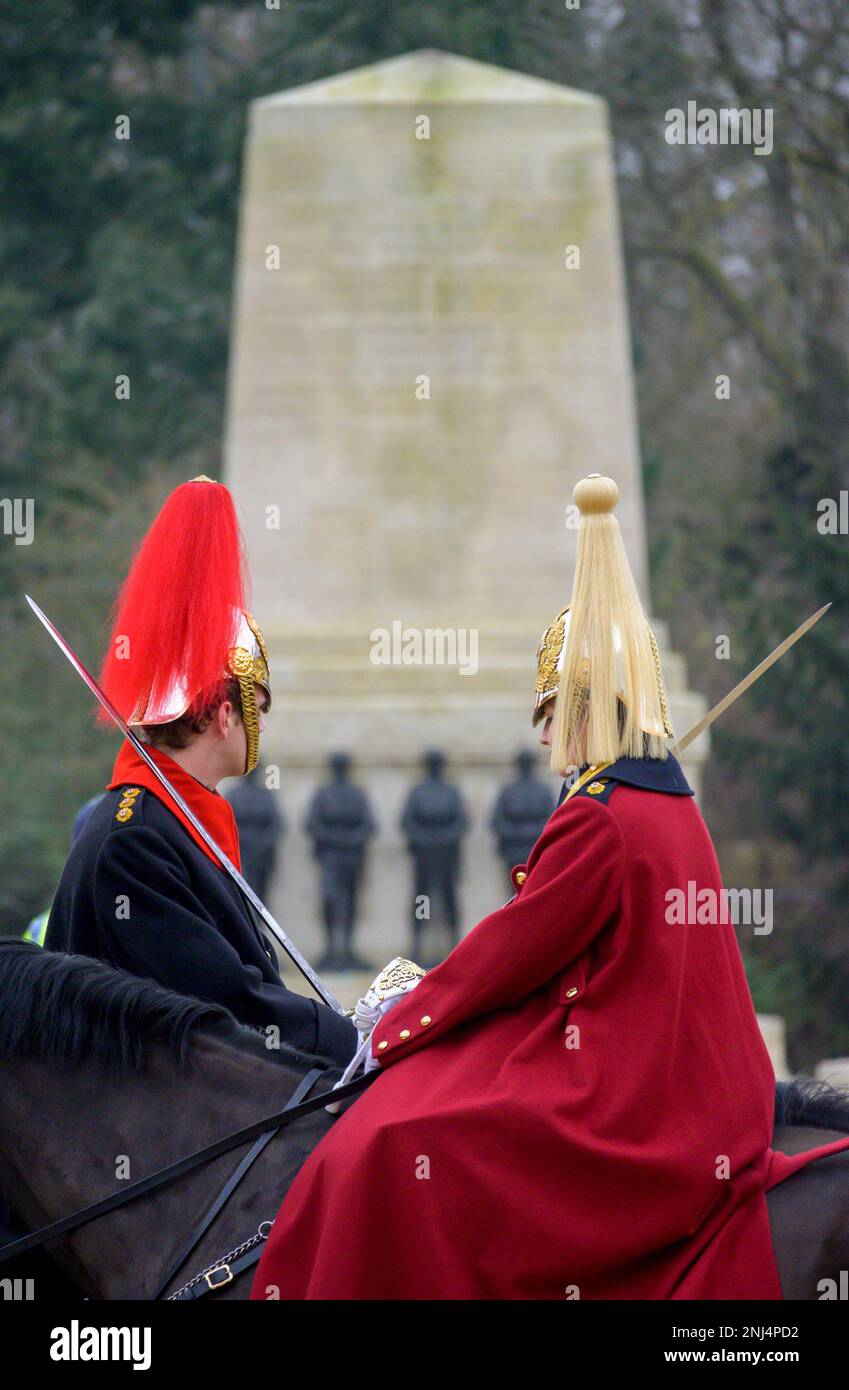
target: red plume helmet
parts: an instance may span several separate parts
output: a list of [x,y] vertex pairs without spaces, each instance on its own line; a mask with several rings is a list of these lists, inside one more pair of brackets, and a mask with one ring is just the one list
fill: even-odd
[[[257,674],[243,658],[265,658],[265,684],[268,680],[266,652],[256,625],[245,615],[247,574],[243,543],[231,493],[222,485],[203,477],[178,486],[166,501],[136,553],[117,600],[109,649],[101,672],[102,687],[124,718],[130,723],[159,723],[178,718],[212,691],[225,675],[243,673],[246,679]],[[242,665],[234,664],[234,653],[241,653]]]

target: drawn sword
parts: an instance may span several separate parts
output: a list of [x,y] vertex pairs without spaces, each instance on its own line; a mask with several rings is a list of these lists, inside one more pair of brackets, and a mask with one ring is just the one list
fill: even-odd
[[[730,691],[668,751],[678,756],[727,709],[741,695],[748,689],[800,639],[831,608],[831,603],[827,603],[808,618]],[[580,777],[572,779],[566,800],[577,793],[582,785],[611,766],[610,762],[590,765]]]
[[707,728],[741,695],[748,689],[808,631],[812,628],[827,611],[831,607],[831,603],[827,603],[813,614],[785,639],[762,661],[730,691],[700,720],[682,737],[671,751],[677,756]]
[[105,711],[148,766],[164,789],[194,828],[268,928],[286,954],[313,987],[320,999],[342,1016],[346,1013],[344,1007],[321,981],[307,960],[291,940],[239,871],[220,847],[150,755],[144,744],[133,731],[46,615],[29,595],[24,595],[30,607]]

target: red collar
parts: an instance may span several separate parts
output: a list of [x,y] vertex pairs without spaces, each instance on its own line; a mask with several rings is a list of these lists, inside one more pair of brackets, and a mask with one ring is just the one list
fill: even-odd
[[[235,817],[230,803],[218,793],[210,790],[161,750],[149,746],[147,751],[223,851],[237,868],[241,870],[239,842]],[[117,757],[108,790],[127,785],[137,785],[152,793],[174,814],[198,846],[216,866],[221,867],[218,860],[180,808],[174,803],[149,767],[129,742],[125,740]]]

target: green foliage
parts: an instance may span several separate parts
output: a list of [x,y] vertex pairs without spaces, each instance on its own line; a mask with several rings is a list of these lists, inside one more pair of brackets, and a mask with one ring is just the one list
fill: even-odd
[[[817,501],[849,486],[849,358],[846,333],[849,164],[845,142],[845,86],[849,33],[846,9],[823,0],[645,1],[638,6],[595,0],[572,12],[558,0],[379,0],[347,8],[329,0],[204,4],[185,0],[51,0],[0,11],[0,190],[5,211],[0,254],[0,495],[34,498],[37,538],[29,548],[0,536],[0,624],[5,735],[0,810],[0,915],[14,931],[45,904],[64,857],[72,814],[107,776],[114,742],[92,727],[88,703],[25,610],[21,594],[30,589],[96,666],[107,609],[129,551],[168,485],[199,471],[216,473],[221,436],[240,163],[247,103],[255,97],[414,49],[434,46],[598,93],[609,101],[618,156],[649,516],[654,606],[689,662],[691,684],[715,700],[811,611],[831,599],[832,613],[721,723],[708,772],[705,809],[729,875],[743,839],[764,847],[757,885],[803,894],[802,905],[779,912],[775,936],[747,954],[757,1002],[790,1017],[800,1058],[847,1048],[847,760],[843,736],[849,680],[847,538],[817,532]],[[664,112],[691,99],[710,105],[774,107],[776,150],[764,160],[743,149],[672,148],[663,140]],[[731,377],[731,400],[717,401],[713,380],[722,372]],[[714,656],[720,633],[731,637],[731,661]],[[116,400],[116,377],[130,377],[130,400]],[[116,140],[115,121],[129,117],[132,139]]]

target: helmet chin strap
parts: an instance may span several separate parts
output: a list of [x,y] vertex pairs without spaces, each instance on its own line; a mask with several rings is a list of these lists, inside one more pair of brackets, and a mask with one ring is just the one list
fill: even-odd
[[[258,733],[254,738],[252,747],[252,741],[248,734],[247,728],[245,728],[245,762],[241,775],[245,776],[251,773],[258,764],[258,757],[259,753],[258,742]],[[242,722],[244,728],[245,723],[243,713]]]

